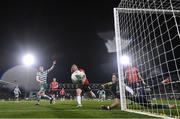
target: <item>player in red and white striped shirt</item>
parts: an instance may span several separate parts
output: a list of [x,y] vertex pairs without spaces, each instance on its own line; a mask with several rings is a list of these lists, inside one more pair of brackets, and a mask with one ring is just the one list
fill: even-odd
[[129,86],[134,90],[138,89],[136,88],[138,87],[142,87],[142,85],[146,85],[146,83],[145,83],[143,78],[141,76],[137,68],[136,67],[128,66],[128,67],[125,72],[125,79],[127,79],[127,82],[128,86]]
[[56,78],[53,78],[53,81],[51,82],[50,87],[53,99],[54,99],[54,103],[56,98],[57,98],[58,94],[58,90],[59,84],[56,80]]
[[[82,92],[88,92],[89,94],[92,98],[96,98],[96,96],[91,89],[89,85],[89,81],[86,76],[86,74],[85,77],[81,80],[79,84],[77,84],[76,91],[77,101],[77,105],[78,103],[77,107],[82,107],[81,100],[81,96]],[[77,65],[73,64],[71,68],[71,72],[72,74],[77,71],[83,72],[85,74],[85,71],[83,69],[79,68],[78,67]]]
[[60,91],[60,97],[61,101],[64,101],[65,99],[65,89],[63,87]]

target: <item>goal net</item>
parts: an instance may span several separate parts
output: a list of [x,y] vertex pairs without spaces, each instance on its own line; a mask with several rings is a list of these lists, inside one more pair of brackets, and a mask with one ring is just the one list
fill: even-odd
[[117,54],[118,65],[119,83],[120,89],[121,109],[123,110],[162,117],[176,118],[180,118],[180,30],[179,32],[180,24],[180,0],[122,0],[117,8],[114,8],[115,34],[116,38]]

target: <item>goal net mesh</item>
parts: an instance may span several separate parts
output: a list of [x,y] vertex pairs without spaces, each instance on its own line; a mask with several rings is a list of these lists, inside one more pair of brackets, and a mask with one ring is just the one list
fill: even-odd
[[[179,32],[180,24],[180,0],[121,0],[121,1],[118,7],[114,9],[115,25],[115,29],[117,49],[118,68],[120,81],[120,85],[121,103],[121,108],[132,110],[136,112],[142,112],[164,116],[180,118],[180,63],[180,30]],[[125,55],[129,58],[129,64],[123,65],[120,61],[122,56]]]

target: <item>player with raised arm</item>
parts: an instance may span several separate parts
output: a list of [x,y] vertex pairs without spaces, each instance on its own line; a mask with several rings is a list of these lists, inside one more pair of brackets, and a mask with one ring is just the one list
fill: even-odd
[[52,104],[53,98],[45,94],[45,92],[47,88],[47,77],[49,72],[53,70],[56,63],[56,61],[53,61],[53,65],[49,68],[50,69],[44,70],[44,67],[42,66],[40,66],[38,71],[36,75],[36,80],[39,84],[39,90],[37,94],[37,101],[38,101],[36,105],[40,105],[39,104],[41,97],[48,98],[50,100],[50,104]]
[[71,74],[72,72],[71,78],[74,84],[77,84],[76,91],[77,101],[77,105],[78,103],[77,107],[82,107],[81,99],[81,95],[83,91],[86,92],[90,93],[89,94],[92,98],[96,98],[96,96],[91,89],[89,85],[89,82],[87,78],[84,70],[79,68],[78,67],[77,65],[73,64],[71,68]]

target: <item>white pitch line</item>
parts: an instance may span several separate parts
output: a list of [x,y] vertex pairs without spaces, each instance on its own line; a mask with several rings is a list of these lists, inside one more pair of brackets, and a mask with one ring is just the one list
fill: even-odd
[[14,109],[9,110],[3,109],[4,110],[0,110],[0,112],[29,112],[34,111],[39,112],[43,111],[56,112],[70,112],[81,111],[85,112],[90,111],[96,112],[95,111],[101,112],[105,111],[106,112],[123,112],[125,111],[117,110],[84,110],[78,109],[80,110],[76,109],[65,110],[61,109],[53,110],[47,110],[49,109],[45,110],[31,109],[26,110],[28,109],[22,110],[23,109],[18,110],[20,109],[17,110],[17,109],[12,110]]
[[58,112],[70,112],[81,111],[85,112],[90,111],[94,111],[92,112],[97,111],[101,111],[114,112],[123,112],[120,110],[109,110],[111,111],[107,110],[80,110],[76,109],[68,110],[36,110],[38,109],[30,110],[19,110],[13,109],[15,110],[11,109],[13,110],[0,110],[0,112],[22,112],[20,111],[24,112],[37,111],[35,112],[46,111],[55,112],[53,111]]

